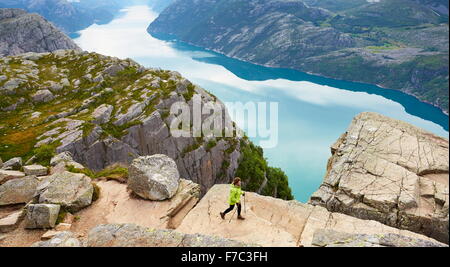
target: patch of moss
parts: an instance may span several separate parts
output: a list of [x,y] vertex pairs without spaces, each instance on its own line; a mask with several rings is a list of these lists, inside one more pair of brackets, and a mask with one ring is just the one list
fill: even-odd
[[109,135],[112,136],[118,139],[120,139],[125,135],[128,133],[127,129],[133,126],[142,124],[142,121],[138,120],[134,120],[134,121],[129,122],[119,126],[115,125],[112,123],[102,124],[101,126],[104,132],[102,138],[106,138],[108,134]]
[[34,150],[34,154],[35,158],[34,162],[41,165],[45,166],[49,166],[51,158],[55,155],[55,147],[51,145],[42,145]]

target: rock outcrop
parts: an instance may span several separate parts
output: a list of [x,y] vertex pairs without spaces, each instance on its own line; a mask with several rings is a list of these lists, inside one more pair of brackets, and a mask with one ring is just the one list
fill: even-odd
[[363,219],[375,220],[387,225],[420,233],[436,239],[447,244],[449,240],[449,140],[437,136],[406,123],[373,113],[363,113],[355,117],[348,129],[331,148],[333,156],[329,159],[327,172],[323,182],[318,191],[313,194],[309,203],[326,207],[330,211],[343,213]]
[[161,230],[143,227],[131,224],[110,224],[108,225],[100,225],[91,230],[89,233],[87,244],[88,247],[245,247],[250,245],[240,242],[217,237],[194,234],[184,234],[176,232],[172,230]]
[[[207,235],[219,236],[223,238],[231,239],[250,244],[257,244],[263,246],[316,246],[313,241],[317,231],[329,230],[354,235],[380,235],[395,234],[397,240],[421,240],[418,244],[440,246],[446,245],[435,240],[416,233],[387,226],[379,222],[371,220],[364,220],[343,214],[328,211],[323,207],[300,203],[296,201],[287,201],[259,195],[255,193],[246,192],[245,203],[242,208],[242,215],[247,219],[243,221],[236,219],[236,215],[230,220],[232,213],[227,214],[224,221],[218,213],[228,208],[227,202],[229,191],[229,185],[215,185],[188,214],[176,230],[183,233],[192,234],[200,233]],[[430,242],[424,244],[422,240]]]
[[[170,126],[177,119],[170,111],[173,103],[178,103],[191,113],[191,125],[194,104],[206,111],[207,107],[221,108],[221,113],[211,110],[202,116],[203,121],[213,116],[229,131],[236,128],[227,114],[225,106],[211,94],[182,77],[179,73],[157,69],[146,69],[130,59],[122,60],[97,54],[70,50],[59,50],[52,53],[32,53],[14,57],[0,58],[0,72],[7,74],[7,79],[0,81],[0,109],[12,107],[21,111],[19,116],[11,111],[5,111],[5,119],[8,123],[21,125],[23,134],[17,135],[17,131],[11,127],[3,130],[4,134],[0,138],[1,143],[7,145],[18,145],[17,151],[31,153],[35,149],[45,146],[52,148],[58,154],[66,152],[70,153],[52,161],[52,166],[61,161],[75,161],[94,171],[100,171],[115,163],[131,164],[132,160],[140,156],[163,154],[173,159],[177,165],[180,177],[191,180],[201,186],[201,191],[204,195],[210,187],[217,183],[228,183],[233,179],[241,161],[241,144],[250,144],[248,140],[238,137],[214,137],[204,134],[200,137],[193,137],[194,129],[185,132],[182,137],[174,136]],[[51,91],[54,99],[48,102],[32,102],[31,97],[41,90]],[[272,195],[276,192],[266,192]]]
[[164,200],[173,197],[178,188],[180,178],[176,163],[170,158],[165,155],[156,154],[156,155],[141,157],[134,159],[129,168],[128,187],[136,194],[143,198],[153,200]]
[[23,10],[19,9],[8,9],[0,8],[0,57],[3,56],[15,55],[30,52],[49,52],[61,49],[79,49],[77,45],[67,36],[42,17],[36,14],[30,14]]

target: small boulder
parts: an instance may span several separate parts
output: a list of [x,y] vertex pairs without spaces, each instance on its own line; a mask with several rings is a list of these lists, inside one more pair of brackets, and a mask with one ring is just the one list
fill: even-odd
[[71,212],[76,212],[91,204],[94,189],[90,178],[83,174],[67,172],[66,171],[61,173],[56,173],[46,178],[40,183],[38,187],[39,203],[59,204]]
[[37,103],[46,102],[52,101],[55,97],[50,90],[44,89],[46,90],[40,90],[36,92],[36,93],[32,95],[33,102]]
[[32,200],[36,192],[37,187],[40,181],[34,176],[28,176],[26,177],[12,180],[8,181],[0,186],[0,206],[15,204],[27,203]]
[[0,168],[0,185],[10,180],[21,178],[25,176],[25,174],[19,171],[5,170],[1,170]]
[[19,210],[19,211],[14,212],[7,216],[1,219],[0,220],[0,233],[5,233],[10,232],[16,229],[23,218],[24,212],[23,210]]
[[25,222],[25,228],[30,229],[44,229],[51,228],[55,227],[56,222],[60,209],[60,205],[48,204],[31,204],[27,206]]
[[52,236],[50,240],[45,241],[37,242],[32,245],[32,247],[82,247],[82,246],[81,242],[77,239],[73,233],[69,232],[65,231],[67,232],[52,232],[48,234]]
[[23,162],[21,157],[14,157],[16,158],[11,158],[11,159],[3,163],[3,169],[8,169],[19,170],[22,166]]
[[165,155],[158,154],[150,156],[145,156],[134,159],[129,169],[128,188],[141,197],[146,199],[155,200],[164,200],[173,197],[177,191],[179,184],[180,176],[176,164],[174,160]]
[[48,171],[47,167],[46,167],[39,165],[27,165],[29,166],[24,166],[23,169],[26,175],[44,176],[47,175]]

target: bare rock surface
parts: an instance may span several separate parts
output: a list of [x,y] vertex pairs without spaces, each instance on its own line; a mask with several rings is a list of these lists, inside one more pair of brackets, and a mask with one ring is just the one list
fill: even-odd
[[184,234],[176,232],[172,230],[164,230],[147,228],[131,224],[111,224],[107,225],[100,225],[91,230],[89,233],[87,244],[88,247],[243,247],[250,245],[240,242],[212,236],[196,235]]
[[343,214],[330,212],[323,207],[300,203],[296,201],[286,201],[270,197],[261,196],[255,193],[246,192],[246,201],[242,215],[247,219],[243,221],[236,219],[236,215],[229,221],[232,212],[227,215],[224,221],[218,213],[228,208],[227,202],[229,191],[229,185],[215,185],[188,214],[176,230],[183,233],[192,234],[196,233],[217,236],[242,242],[264,246],[313,246],[313,237],[317,230],[332,230],[352,234],[364,234],[368,235],[387,234],[392,234],[424,240],[444,245],[437,241],[416,233],[387,226],[377,221],[360,219]]
[[377,234],[373,235],[363,234],[353,234],[338,232],[331,230],[317,230],[314,234],[312,245],[322,247],[447,247],[441,243],[421,239],[408,237],[396,234]]
[[437,136],[406,123],[373,113],[363,113],[355,117],[347,131],[332,147],[332,156],[329,160],[327,173],[319,190],[312,195],[309,203],[326,207],[330,211],[343,213],[363,219],[375,220],[396,228],[405,229],[426,235],[448,244],[449,222],[449,197],[448,193],[449,165],[449,140]]
[[145,227],[149,227],[161,229],[176,229],[189,211],[196,205],[199,200],[200,194],[200,186],[188,180],[181,179],[177,193],[170,199],[162,201],[149,201],[133,195],[126,185],[112,180],[108,181],[102,180],[96,183],[100,190],[100,198],[89,207],[77,213],[79,219],[73,222],[71,230],[78,233],[87,234],[89,230],[100,224],[119,224],[130,223],[139,225]]

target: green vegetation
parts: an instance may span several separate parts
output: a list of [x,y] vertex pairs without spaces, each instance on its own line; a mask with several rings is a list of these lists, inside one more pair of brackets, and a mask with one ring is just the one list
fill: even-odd
[[128,133],[127,129],[133,126],[142,124],[142,121],[138,120],[134,120],[119,126],[115,125],[112,123],[103,124],[101,125],[103,130],[104,130],[103,134],[103,138],[104,138],[108,135],[112,136],[118,139],[120,139],[125,135]]
[[190,101],[194,95],[195,93],[195,86],[193,84],[189,84],[187,87],[187,92],[182,96],[184,97],[186,101]]
[[214,147],[217,145],[217,144],[216,140],[212,139],[209,141],[208,142],[206,146],[206,150],[209,151]]
[[65,208],[61,206],[60,209],[56,222],[56,226],[57,225],[63,222],[68,212]]
[[94,191],[93,192],[92,200],[93,202],[99,199],[101,191],[100,187],[97,184],[93,183],[92,183]]
[[82,173],[89,177],[93,179],[101,178],[105,178],[108,180],[115,180],[122,183],[126,182],[128,178],[128,168],[120,164],[114,164],[100,171],[96,172],[91,170],[87,168],[82,169],[78,169],[72,166],[68,166],[68,171],[75,173]]
[[264,157],[262,148],[254,145],[253,143],[242,140],[241,143],[241,148],[242,158],[235,175],[239,177],[243,180],[243,189],[250,191],[258,191],[266,178],[268,183],[261,193],[265,195],[271,196],[288,200],[292,200],[293,196],[288,184],[288,178],[281,169],[269,167],[267,162]]
[[34,150],[35,159],[34,162],[41,165],[45,166],[49,166],[51,158],[55,155],[55,147],[50,145],[42,145]]

